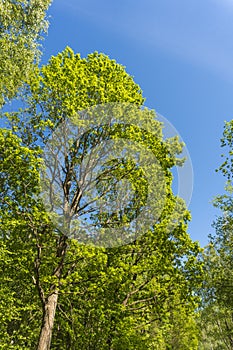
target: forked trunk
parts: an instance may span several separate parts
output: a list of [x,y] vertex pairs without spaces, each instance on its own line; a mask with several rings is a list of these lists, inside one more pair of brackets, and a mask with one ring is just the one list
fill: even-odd
[[37,350],[49,350],[50,348],[52,336],[52,332],[54,323],[56,309],[57,305],[58,297],[58,292],[54,291],[48,298],[46,302],[44,307],[43,322],[41,328],[39,340]]

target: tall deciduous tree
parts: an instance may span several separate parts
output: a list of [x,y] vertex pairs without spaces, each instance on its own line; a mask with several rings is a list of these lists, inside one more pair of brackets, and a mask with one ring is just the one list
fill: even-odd
[[51,0],[21,0],[17,1],[9,0],[1,0],[0,3],[0,106],[2,106],[6,100],[14,97],[19,88],[26,79],[34,64],[39,59],[39,42],[42,33],[46,31],[47,27],[47,22],[45,19],[45,15]]
[[[193,322],[194,310],[197,306],[194,291],[201,279],[201,266],[197,260],[199,249],[198,244],[192,241],[187,233],[187,226],[190,216],[182,200],[173,195],[171,168],[179,162],[177,155],[183,150],[178,138],[163,140],[161,124],[156,120],[155,112],[139,109],[144,101],[141,90],[121,65],[102,54],[94,53],[84,59],[67,47],[63,52],[51,58],[48,64],[29,77],[27,95],[28,108],[8,116],[14,132],[21,137],[20,160],[26,150],[41,163],[41,154],[46,154],[46,144],[65,122],[71,120],[75,125],[82,126],[81,117],[90,115],[93,121],[93,106],[110,106],[107,111],[114,117],[125,113],[128,123],[114,123],[114,118],[106,123],[91,124],[78,140],[72,138],[67,153],[63,153],[65,162],[57,171],[52,160],[60,160],[52,157],[65,149],[59,141],[52,144],[52,153],[44,157],[46,167],[52,164],[52,176],[44,182],[49,194],[48,208],[59,206],[65,219],[72,213],[76,215],[75,232],[71,234],[69,219],[62,227],[56,215],[49,215],[36,195],[38,174],[33,171],[34,158],[26,162],[28,179],[12,168],[13,178],[22,177],[11,183],[7,177],[3,189],[4,197],[3,216],[6,223],[24,219],[21,231],[26,245],[30,244],[30,255],[25,254],[28,268],[25,272],[31,275],[35,300],[34,311],[41,322],[40,333],[37,325],[34,332],[39,336],[37,350],[53,348],[68,349],[155,349],[160,338],[162,348],[188,349],[187,340],[192,328],[192,348],[196,349],[196,332]],[[87,222],[96,228],[91,243],[96,243],[105,228],[110,228],[113,234],[123,222],[128,228],[127,233],[131,234],[131,219],[138,216],[145,205],[148,218],[157,218],[147,226],[140,226],[141,233],[123,245],[106,247],[102,246],[84,245],[83,235],[78,231],[79,218],[89,216]],[[102,167],[102,175],[89,169],[90,165],[106,155],[110,141],[118,139],[131,141],[132,149],[138,157],[131,161],[122,158],[106,160]],[[92,206],[94,199],[117,202],[118,186],[126,178],[135,193],[129,200],[125,210],[119,202],[115,207],[100,209]],[[155,182],[156,191],[152,194],[148,182],[151,174],[163,174]],[[144,170],[140,168],[138,151],[140,147],[146,149]],[[185,334],[182,340],[178,338],[175,328],[176,323]],[[93,149],[106,140],[106,147],[95,154]],[[6,237],[16,234],[18,230],[9,230],[6,225]],[[191,326],[184,325],[179,317],[179,311]],[[150,163],[147,155],[150,151],[157,163]],[[53,192],[54,183],[59,184],[60,192]],[[97,118],[106,109],[95,109]],[[97,192],[85,189],[94,183]],[[146,200],[150,194],[152,199],[150,207]],[[65,129],[58,136],[66,137]],[[30,346],[36,346],[32,338]],[[86,159],[86,168],[81,162]],[[13,202],[7,199],[13,195]],[[36,177],[30,180],[31,173]],[[52,342],[52,331],[55,335]]]

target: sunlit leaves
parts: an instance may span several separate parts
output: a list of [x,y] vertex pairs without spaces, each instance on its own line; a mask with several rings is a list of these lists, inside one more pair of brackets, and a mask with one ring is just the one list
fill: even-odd
[[7,0],[1,0],[0,3],[0,107],[9,99],[11,99],[26,80],[35,63],[39,57],[39,43],[38,43],[42,33],[46,31],[48,24],[45,19],[45,13],[51,1],[49,0],[23,0],[19,1]]

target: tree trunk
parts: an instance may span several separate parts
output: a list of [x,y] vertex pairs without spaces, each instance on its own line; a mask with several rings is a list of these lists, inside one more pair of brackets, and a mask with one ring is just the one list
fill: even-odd
[[52,336],[52,331],[54,323],[56,309],[57,305],[58,297],[58,292],[54,291],[48,298],[45,303],[44,307],[44,311],[42,324],[40,334],[37,350],[49,350],[50,348]]
[[[55,317],[56,310],[58,299],[58,295],[59,289],[56,285],[52,284],[50,288],[50,292],[49,296],[45,299],[45,294],[40,284],[39,275],[39,270],[40,262],[36,262],[37,281],[37,285],[39,294],[43,307],[43,316],[39,339],[38,343],[37,350],[49,350],[50,348]],[[67,242],[68,236],[62,235],[59,240],[57,247],[57,257],[61,258],[60,261],[54,270],[53,276],[56,277],[58,282],[60,281],[62,274],[63,267],[67,249]],[[39,254],[38,260],[41,259],[41,255]]]

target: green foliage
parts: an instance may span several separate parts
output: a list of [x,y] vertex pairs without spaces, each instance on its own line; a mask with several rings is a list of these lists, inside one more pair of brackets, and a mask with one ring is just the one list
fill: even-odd
[[[0,137],[0,152],[1,166],[0,173],[1,209],[0,213],[1,225],[1,246],[4,250],[4,258],[0,259],[1,311],[0,343],[2,349],[20,349],[24,347],[30,350],[31,338],[36,337],[36,330],[38,327],[36,316],[40,310],[37,301],[35,289],[32,283],[31,276],[33,269],[33,247],[31,243],[32,237],[29,221],[34,214],[35,201],[32,196],[38,192],[38,172],[39,164],[37,155],[26,147],[20,146],[20,140],[8,130],[1,130]],[[35,332],[31,332],[34,327]]]
[[87,58],[81,58],[79,54],[74,54],[71,48],[67,47],[63,52],[58,54],[56,57],[52,56],[48,64],[40,69],[35,69],[28,81],[28,98],[29,102],[28,109],[23,111],[23,120],[22,117],[22,111],[19,113],[15,113],[14,118],[11,114],[12,123],[17,130],[20,129],[21,135],[24,134],[24,142],[27,142],[31,147],[34,142],[42,141],[45,144],[47,134],[57,126],[62,120],[76,116],[78,112],[100,104],[119,102],[124,103],[132,103],[139,106],[143,104],[144,100],[140,87],[134,82],[132,77],[126,73],[124,67],[118,64],[105,55],[97,52],[88,55]]
[[35,62],[39,57],[39,47],[38,42],[41,38],[41,34],[47,30],[47,21],[45,21],[45,12],[52,0],[22,0],[18,1],[8,0],[1,0],[0,3],[0,107],[5,103],[7,99],[14,97],[16,93],[23,83],[32,69]]
[[204,255],[205,269],[205,282],[203,286],[202,295],[203,305],[200,311],[200,316],[199,323],[201,331],[200,349],[222,349],[224,350],[232,348],[232,329],[233,331],[232,314],[232,264],[229,260],[232,260],[232,254],[229,256],[223,245],[221,245],[219,238],[219,232],[216,232],[216,236],[211,238],[211,241],[207,247]]

